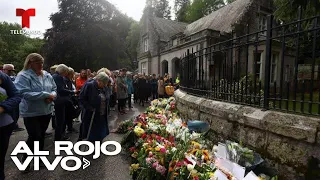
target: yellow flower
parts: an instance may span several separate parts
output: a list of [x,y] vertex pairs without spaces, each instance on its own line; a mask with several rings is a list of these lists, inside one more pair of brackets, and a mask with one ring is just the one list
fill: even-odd
[[148,149],[147,148],[145,152],[152,151],[154,149],[150,147]]
[[134,152],[131,156],[134,158],[137,158],[138,154],[138,152]]
[[200,143],[196,142],[197,141],[193,141],[191,142],[194,147],[199,149],[200,147]]
[[136,125],[139,127],[141,127],[142,124],[140,122]]
[[139,168],[139,164],[131,164],[131,168],[134,170],[137,170]]
[[140,137],[141,135],[145,133],[145,131],[141,128],[137,126],[134,128],[134,130],[135,134]]
[[158,147],[155,148],[156,151],[160,151],[160,148]]
[[214,175],[214,173],[212,172],[210,172],[208,173],[209,177],[213,177]]

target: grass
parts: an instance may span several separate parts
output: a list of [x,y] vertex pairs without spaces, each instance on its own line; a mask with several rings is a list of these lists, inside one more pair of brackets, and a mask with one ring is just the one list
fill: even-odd
[[[304,99],[303,103],[299,102],[302,100],[302,94],[297,94],[296,101],[294,101],[294,98],[292,94],[291,96],[290,94],[289,99],[288,103],[287,100],[282,100],[281,103],[281,110],[287,110],[288,108],[288,111],[300,113],[305,113],[309,114],[309,108],[310,94],[304,94]],[[311,109],[311,114],[314,115],[319,115],[319,97],[319,92],[315,92],[314,91],[312,100],[313,98]],[[279,109],[280,107],[280,101],[277,100],[275,104],[276,109]],[[281,98],[286,99],[286,95]],[[295,105],[295,111],[294,108],[294,103]],[[303,108],[301,112],[301,107]],[[272,99],[271,102],[274,102]],[[274,108],[274,107],[275,106],[271,107]],[[314,104],[317,103],[318,103],[318,104]]]

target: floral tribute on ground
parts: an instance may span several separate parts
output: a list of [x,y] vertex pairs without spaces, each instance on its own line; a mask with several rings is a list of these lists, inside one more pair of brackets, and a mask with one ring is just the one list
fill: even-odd
[[213,144],[206,138],[205,134],[190,132],[186,123],[180,117],[176,108],[175,99],[172,97],[168,99],[157,99],[153,101],[146,111],[133,119],[122,122],[119,126],[118,133],[126,133],[121,143],[123,148],[127,149],[131,155],[133,162],[130,167],[130,172],[133,178],[139,180],[158,180],[162,179],[173,180],[205,180],[226,179],[228,180],[237,179],[229,170],[221,165],[221,159],[217,159],[214,151],[217,147],[212,148]]

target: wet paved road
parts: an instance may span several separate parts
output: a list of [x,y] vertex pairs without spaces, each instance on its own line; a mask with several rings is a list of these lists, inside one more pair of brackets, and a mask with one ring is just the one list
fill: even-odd
[[[16,180],[20,179],[27,180],[76,180],[80,179],[109,180],[127,180],[131,179],[129,172],[129,168],[130,160],[127,155],[122,151],[119,155],[113,156],[107,156],[101,155],[98,159],[94,160],[90,160],[91,164],[89,167],[83,170],[82,169],[72,172],[66,171],[60,167],[60,163],[54,171],[49,171],[44,168],[40,168],[40,171],[32,171],[28,173],[23,173],[19,171],[9,156],[18,142],[21,141],[26,140],[27,136],[27,132],[26,131],[17,132],[11,136],[9,148],[7,154],[5,166],[7,167],[5,171],[7,180]],[[109,127],[111,131],[117,128],[120,121],[126,120],[135,116],[144,111],[145,107],[142,107],[136,104],[133,109],[124,115],[118,115],[116,111],[111,111],[111,117],[109,117]],[[48,159],[51,163],[55,157],[54,154],[53,136],[46,138],[45,143],[45,150],[50,150],[50,156],[48,156]],[[110,133],[110,135],[104,139],[109,142],[110,140],[120,142],[123,135],[122,134]],[[71,141],[76,142],[79,134],[71,134]],[[23,121],[19,120],[20,127],[24,127]],[[75,123],[74,127],[79,130],[79,123]],[[52,131],[50,123],[48,131]]]

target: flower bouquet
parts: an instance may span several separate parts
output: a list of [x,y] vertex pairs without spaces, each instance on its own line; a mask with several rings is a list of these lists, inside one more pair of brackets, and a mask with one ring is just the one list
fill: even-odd
[[[159,179],[178,180],[183,180],[187,179],[196,180],[201,180],[216,179],[219,175],[223,175],[226,179],[231,180],[236,178],[228,170],[219,164],[210,147],[212,147],[212,142],[208,140],[207,135],[209,131],[205,133],[198,133],[190,131],[186,122],[181,119],[175,105],[175,100],[173,96],[168,99],[159,99],[153,100],[145,112],[131,120],[121,123],[120,132],[126,133],[122,141],[122,145],[127,149],[133,159],[133,163],[130,167],[130,172],[132,175],[133,179],[144,180],[155,180]],[[243,158],[248,162],[252,162],[252,151],[237,144],[229,142],[230,154],[235,161],[240,162]]]

